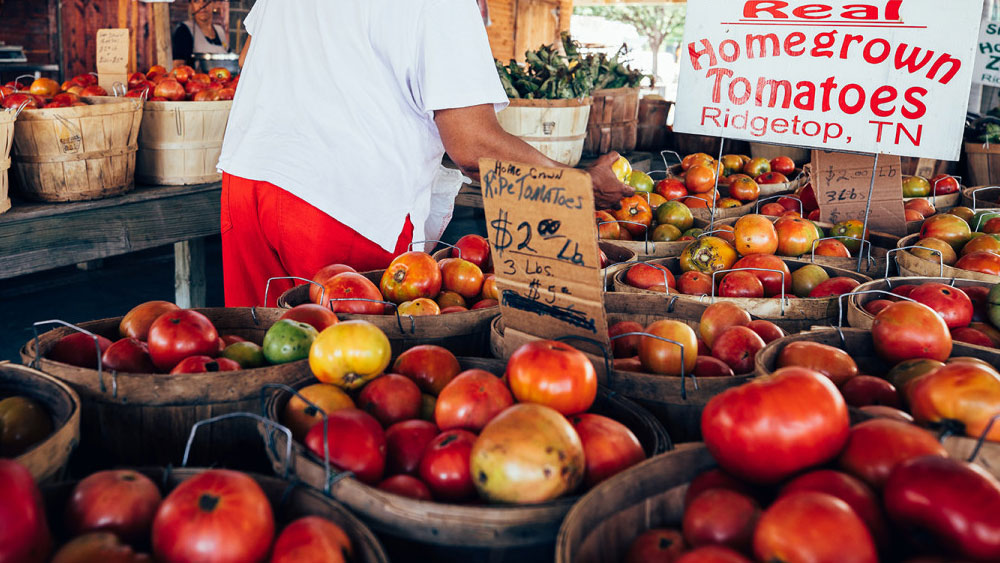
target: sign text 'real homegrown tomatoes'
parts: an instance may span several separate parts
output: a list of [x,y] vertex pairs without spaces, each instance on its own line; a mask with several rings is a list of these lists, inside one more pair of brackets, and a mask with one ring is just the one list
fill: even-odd
[[958,160],[982,5],[981,0],[957,0],[944,5],[938,0],[719,0],[689,3],[685,31],[674,129],[681,132],[838,150]]

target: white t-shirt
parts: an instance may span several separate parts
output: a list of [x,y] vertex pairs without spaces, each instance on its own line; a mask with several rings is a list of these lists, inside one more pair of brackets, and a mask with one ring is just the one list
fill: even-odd
[[391,252],[409,213],[418,239],[430,210],[431,188],[444,152],[432,111],[490,103],[499,111],[508,101],[497,75],[480,13],[474,0],[258,0],[244,22],[252,40],[229,119],[218,167],[232,175],[274,184],[299,197]]

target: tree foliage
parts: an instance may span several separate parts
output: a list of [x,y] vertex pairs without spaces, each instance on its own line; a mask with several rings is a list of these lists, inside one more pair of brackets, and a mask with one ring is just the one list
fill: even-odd
[[[665,44],[672,44],[679,43],[682,38],[686,15],[686,4],[672,4],[632,6],[579,6],[574,9],[574,14],[599,17],[609,20],[624,23],[632,26],[641,35],[646,38],[650,49],[654,54],[658,53]],[[658,57],[653,56],[653,73],[656,74]]]

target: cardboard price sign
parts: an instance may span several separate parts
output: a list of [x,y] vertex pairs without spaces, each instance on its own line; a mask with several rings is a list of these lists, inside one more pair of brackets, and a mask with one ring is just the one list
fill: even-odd
[[505,330],[515,330],[548,339],[564,336],[588,337],[608,346],[608,330],[603,297],[592,186],[589,175],[579,170],[541,168],[489,159],[480,159],[480,170],[488,237],[490,243]]
[[[854,219],[864,222],[872,174],[874,156],[812,151],[811,177],[820,211],[820,220],[833,223]],[[902,176],[899,156],[880,155],[876,172],[868,225],[868,229],[903,236],[907,234],[902,195]]]
[[678,132],[814,148],[954,160],[959,158],[983,0],[954,0],[945,7],[940,0],[798,0],[776,1],[748,0],[716,0],[688,2],[674,128]]
[[127,84],[130,43],[130,30],[125,28],[98,29],[97,36],[97,49],[96,64],[98,75],[98,84],[111,94],[116,83]]

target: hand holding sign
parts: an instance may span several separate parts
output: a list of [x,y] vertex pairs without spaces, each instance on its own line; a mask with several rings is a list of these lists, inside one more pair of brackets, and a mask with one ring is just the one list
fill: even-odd
[[594,339],[608,346],[608,336],[602,289],[592,187],[589,174],[567,168],[551,169],[485,159],[479,161],[488,235],[500,298],[501,311],[507,328],[546,338],[572,335]]

